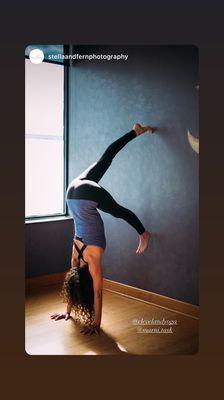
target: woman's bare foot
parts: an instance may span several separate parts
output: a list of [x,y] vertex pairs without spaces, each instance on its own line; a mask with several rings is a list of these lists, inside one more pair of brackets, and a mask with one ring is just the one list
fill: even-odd
[[140,255],[141,254],[147,250],[149,243],[149,242],[151,235],[148,231],[145,231],[144,233],[140,235],[139,244],[139,245],[136,251],[136,254]]
[[151,134],[153,133],[155,129],[149,126],[145,126],[145,127],[142,126],[138,123],[136,123],[133,127],[133,129],[136,133],[137,137],[138,136],[144,133],[145,132],[149,132]]

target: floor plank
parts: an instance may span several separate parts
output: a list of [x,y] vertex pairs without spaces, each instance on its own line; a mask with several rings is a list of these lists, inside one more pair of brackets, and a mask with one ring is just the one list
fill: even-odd
[[[114,293],[104,290],[103,302],[102,328],[99,335],[85,336],[79,332],[80,327],[73,319],[56,321],[50,320],[50,315],[55,312],[64,312],[66,306],[62,303],[59,293],[59,288],[55,286],[43,288],[28,295],[26,299],[26,353],[33,355],[94,355],[121,354],[125,356],[129,354],[138,355],[193,354],[197,352],[198,342],[198,320],[193,318],[133,299],[124,297],[119,294]],[[172,333],[158,333],[148,331],[153,328],[162,329],[160,328],[170,329],[169,325],[149,325],[150,320],[163,320],[177,320],[177,325],[171,325]],[[138,320],[138,324],[132,322]]]

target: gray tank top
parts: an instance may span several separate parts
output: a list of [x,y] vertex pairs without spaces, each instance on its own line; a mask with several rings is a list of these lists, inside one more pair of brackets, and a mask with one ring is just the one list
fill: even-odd
[[90,200],[76,199],[67,199],[67,203],[71,214],[74,221],[75,235],[82,239],[86,245],[92,245],[99,246],[105,249],[106,247],[106,239],[105,235],[104,224],[100,214],[97,209],[98,203],[94,201]]

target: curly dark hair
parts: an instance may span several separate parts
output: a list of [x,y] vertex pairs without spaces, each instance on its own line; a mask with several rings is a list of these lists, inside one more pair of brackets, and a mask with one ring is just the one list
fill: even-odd
[[75,318],[80,322],[87,324],[94,322],[94,297],[93,280],[91,275],[89,271],[88,264],[84,264],[83,266],[78,265],[76,266],[72,266],[66,274],[65,277],[60,295],[65,303],[70,303],[75,314]]

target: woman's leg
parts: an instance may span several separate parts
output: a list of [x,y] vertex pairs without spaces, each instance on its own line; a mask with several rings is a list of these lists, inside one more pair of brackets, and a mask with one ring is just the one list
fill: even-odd
[[97,208],[107,213],[108,213],[117,218],[120,218],[124,220],[136,230],[139,235],[139,244],[137,249],[136,254],[140,255],[147,250],[151,234],[145,229],[143,225],[136,215],[130,210],[118,204],[112,196],[104,188],[100,187],[98,198],[98,204]]
[[120,150],[129,142],[138,136],[142,134],[147,131],[152,134],[155,129],[149,126],[144,127],[137,123],[136,123],[131,131],[125,134],[121,137],[115,141],[108,147],[99,160],[91,165],[77,177],[73,181],[82,180],[89,180],[94,181],[98,183],[105,173],[111,164],[113,159]]
[[135,130],[131,130],[131,131],[127,133],[115,141],[108,147],[99,160],[86,169],[84,172],[79,175],[76,179],[84,180],[90,180],[94,181],[98,183],[99,181],[105,173],[111,164],[113,159],[120,150],[129,142],[137,136]]
[[100,194],[98,198],[98,204],[97,208],[107,213],[108,213],[117,218],[120,218],[124,220],[136,230],[139,235],[143,234],[145,232],[145,228],[137,216],[130,210],[118,204],[108,191],[107,192],[104,188],[100,187],[100,191],[99,189]]

